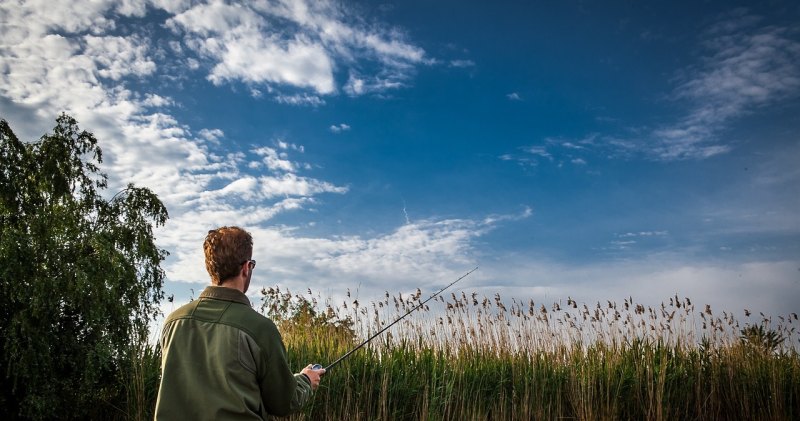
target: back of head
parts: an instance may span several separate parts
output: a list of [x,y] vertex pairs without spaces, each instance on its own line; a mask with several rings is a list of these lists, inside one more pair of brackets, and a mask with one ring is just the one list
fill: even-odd
[[219,285],[224,281],[237,275],[241,269],[241,265],[252,257],[253,241],[250,233],[236,226],[226,227],[208,231],[204,244],[204,248],[206,268],[211,278],[212,284]]

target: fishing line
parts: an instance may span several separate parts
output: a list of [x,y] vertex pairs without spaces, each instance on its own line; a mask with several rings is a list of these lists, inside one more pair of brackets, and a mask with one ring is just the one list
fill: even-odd
[[[364,346],[376,337],[413,312],[421,307],[430,300],[434,298],[453,285],[469,275],[479,268],[477,266],[454,281],[444,287],[429,297],[382,329],[363,342],[340,357],[326,367],[323,368],[327,371],[348,357],[353,353]],[[313,364],[312,369],[314,370],[318,370],[324,367],[320,364]]]

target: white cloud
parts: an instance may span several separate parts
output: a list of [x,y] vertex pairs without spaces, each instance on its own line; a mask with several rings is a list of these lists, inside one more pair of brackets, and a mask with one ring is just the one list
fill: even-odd
[[[305,151],[303,146],[279,140],[277,149],[267,148],[255,151],[256,162],[242,152],[222,150],[220,141],[227,134],[211,126],[196,131],[172,116],[170,107],[182,106],[170,98],[151,91],[135,91],[129,86],[158,86],[150,83],[129,84],[131,78],[148,82],[157,77],[180,77],[168,72],[185,67],[173,65],[197,60],[174,56],[175,63],[164,63],[148,37],[135,32],[129,37],[108,36],[105,31],[116,27],[116,23],[104,15],[111,12],[137,16],[145,10],[133,3],[99,2],[0,4],[0,18],[4,36],[0,48],[0,95],[4,116],[25,116],[10,123],[16,132],[41,134],[59,112],[64,111],[76,117],[81,127],[94,132],[104,152],[103,171],[110,175],[110,195],[130,182],[153,189],[169,209],[171,219],[157,231],[158,244],[174,253],[167,263],[172,278],[179,269],[172,264],[183,261],[189,250],[195,250],[210,226],[238,223],[254,226],[266,223],[278,214],[300,210],[315,202],[317,195],[328,193],[343,194],[348,189],[324,181],[292,174],[300,169],[310,169],[310,164],[293,162],[288,154]],[[291,77],[309,77],[308,81],[296,83],[325,91],[331,89],[301,70],[283,78],[293,84]],[[307,54],[313,59],[314,50],[303,50],[301,44],[285,43],[287,54]],[[163,4],[169,12],[187,11],[189,4]],[[267,169],[258,176],[241,173],[241,169],[251,170]],[[179,54],[185,49],[173,42],[171,49]],[[318,98],[302,93],[300,98]],[[209,28],[220,23],[208,21]]]
[[[211,126],[198,131],[175,117],[170,108],[183,106],[155,92],[158,77],[179,78],[165,60],[186,65],[220,83],[241,81],[286,103],[323,105],[322,97],[342,90],[351,95],[378,93],[407,86],[416,66],[430,64],[424,50],[413,45],[402,32],[350,17],[333,2],[277,1],[230,5],[217,1],[210,6],[190,1],[96,1],[60,2],[0,2],[0,93],[3,115],[25,116],[14,123],[15,131],[42,133],[61,110],[69,113],[100,139],[113,189],[131,182],[152,188],[166,203],[172,217],[157,233],[159,243],[174,253],[165,266],[170,279],[207,284],[200,246],[209,227],[237,223],[250,228],[259,244],[255,257],[267,268],[254,279],[263,285],[282,281],[292,286],[323,285],[338,288],[369,280],[364,289],[391,290],[415,283],[423,288],[462,273],[478,261],[473,242],[500,221],[531,216],[529,208],[512,217],[491,216],[480,222],[468,220],[433,220],[406,224],[385,234],[323,238],[304,235],[289,227],[266,227],[275,216],[313,206],[323,194],[345,194],[348,188],[295,173],[305,167],[282,153],[302,152],[302,147],[284,141],[262,154],[257,169],[244,153],[214,148],[225,133]],[[675,93],[675,99],[695,104],[684,120],[658,128],[652,135],[664,141],[660,157],[710,156],[723,150],[712,138],[733,119],[797,94],[798,46],[781,27],[753,29],[753,23],[742,17],[709,31],[706,62],[686,72]],[[634,294],[654,301],[674,292],[691,295],[693,299],[734,303],[767,310],[797,306],[797,285],[785,280],[796,279],[797,262],[760,262],[723,267],[652,257],[645,261],[581,267],[565,267],[529,258],[515,262],[507,260],[483,267],[470,281],[503,280],[522,289],[538,284],[550,291],[551,297],[580,296],[591,299]],[[134,21],[148,11],[147,4],[177,16],[172,24],[182,39],[164,39],[176,56],[156,59],[159,52],[143,29],[113,20],[119,15]],[[786,172],[762,169],[756,178],[757,183],[797,185],[796,155],[774,159]],[[770,223],[770,230],[797,229],[796,205],[776,217],[752,219],[748,229]],[[526,158],[553,158],[552,146],[528,150]],[[334,71],[349,75],[344,87],[337,86]],[[241,172],[264,168],[271,173],[254,175]],[[636,236],[618,241],[646,241],[639,232]],[[631,144],[617,138],[615,145]],[[276,91],[287,88],[293,95]]]
[[147,55],[148,46],[141,40],[136,37],[126,38],[111,36],[87,36],[84,38],[86,45],[84,52],[87,56],[94,57],[97,63],[97,74],[102,77],[109,78],[116,81],[128,75],[143,76],[151,74],[156,70],[156,64]]
[[214,39],[205,40],[203,47],[204,51],[220,60],[209,75],[209,79],[216,84],[232,80],[241,80],[255,83],[268,82],[312,89],[319,94],[330,94],[334,92],[333,63],[322,47],[302,38],[292,40],[287,42],[261,38],[258,32],[254,31],[249,33],[235,34],[218,42]]
[[[151,92],[135,92],[127,88],[122,79],[131,76],[144,79],[158,71],[145,38],[134,35],[129,38],[106,36],[101,31],[115,27],[112,21],[91,14],[112,11],[113,2],[92,2],[85,4],[70,4],[68,12],[57,5],[43,6],[39,3],[26,3],[12,7],[6,3],[0,4],[0,15],[13,21],[24,18],[28,22],[25,27],[4,24],[8,37],[18,40],[17,44],[0,46],[0,67],[4,70],[0,76],[0,94],[9,101],[9,106],[35,107],[37,120],[23,122],[37,127],[25,130],[42,132],[58,113],[65,111],[76,117],[82,127],[92,130],[101,141],[105,159],[104,167],[111,176],[111,189],[119,189],[129,182],[152,187],[169,203],[187,193],[198,190],[194,185],[180,182],[182,168],[210,165],[207,151],[191,139],[187,128],[160,110],[173,105],[172,100]],[[137,7],[126,7],[130,13],[139,13]],[[149,163],[144,169],[141,162]]]
[[307,106],[318,107],[324,105],[326,103],[321,97],[314,95],[310,95],[306,93],[301,94],[287,95],[280,94],[275,96],[275,100],[280,103],[291,105],[300,106]]
[[290,143],[286,142],[282,140],[277,140],[276,144],[280,149],[285,150],[291,149],[301,151],[299,152],[304,152],[304,148],[301,144],[300,146]]
[[201,129],[198,134],[201,138],[211,142],[218,142],[224,135],[223,131],[219,129]]
[[[192,50],[215,62],[208,79],[217,84],[234,81],[279,87],[284,86],[310,90],[316,95],[328,95],[337,92],[334,74],[338,64],[349,69],[361,59],[380,62],[378,74],[364,76],[368,89],[364,93],[394,89],[405,85],[399,82],[407,80],[415,65],[430,63],[422,49],[407,42],[404,34],[396,29],[373,25],[368,26],[356,18],[351,17],[341,6],[329,1],[282,1],[256,2],[245,5],[216,2],[197,4],[168,20],[167,25],[177,33],[184,33],[186,45]],[[298,105],[320,105],[320,98],[310,96],[277,94],[278,101]],[[358,95],[363,92],[348,82],[345,90],[351,95]]]
[[403,87],[405,84],[404,79],[406,75],[401,75],[391,74],[387,76],[382,76],[366,77],[359,75],[355,72],[351,72],[348,80],[344,87],[345,92],[352,97],[373,93],[379,93]]
[[535,157],[539,154],[531,154],[526,150],[522,147],[524,154],[503,154],[498,157],[499,159],[504,161],[513,162],[521,166],[526,167],[530,166],[533,167],[538,166],[539,160]]
[[208,36],[226,33],[241,28],[256,29],[265,24],[262,17],[246,6],[239,4],[229,4],[219,1],[213,1],[209,3],[199,2],[166,21],[166,25],[174,30],[183,29],[201,36]]
[[351,74],[347,83],[345,87],[345,91],[349,93],[352,96],[356,96],[361,95],[365,93],[365,81],[359,78],[352,74]]
[[450,65],[451,67],[460,68],[464,68],[473,67],[476,65],[474,61],[470,60],[452,60],[450,61]]
[[167,97],[163,97],[157,94],[147,93],[144,100],[142,101],[142,105],[146,107],[152,107],[157,108],[170,106],[174,104],[174,102],[171,98]]
[[523,148],[524,152],[533,155],[545,158],[552,160],[553,158],[552,154],[548,152],[545,147],[537,146],[531,146]]
[[622,238],[641,237],[653,237],[664,236],[668,235],[668,231],[641,231],[639,232],[628,232],[623,234],[619,234],[616,236]]
[[575,139],[568,139],[560,137],[546,137],[543,142],[543,145],[534,145],[519,147],[523,154],[505,154],[498,157],[502,160],[515,162],[523,166],[538,166],[541,160],[545,160],[561,168],[569,164],[583,167],[588,166],[588,161],[585,155],[592,153],[600,146],[596,145],[599,134],[593,133],[581,138]]
[[258,3],[254,7],[262,13],[274,15],[296,23],[332,50],[346,58],[352,58],[356,53],[361,52],[374,55],[376,59],[393,68],[402,68],[414,63],[426,63],[425,52],[420,48],[412,45],[406,41],[406,36],[400,29],[373,25],[367,25],[349,16],[342,6],[329,1],[317,1],[313,2],[285,0],[281,0],[274,4]]
[[518,92],[513,92],[506,95],[507,98],[512,101],[521,101],[522,99]]
[[279,153],[275,149],[268,147],[260,147],[253,150],[252,152],[259,156],[263,156],[263,162],[269,170],[275,171],[296,172],[296,165],[288,160],[285,159],[285,156]]
[[336,133],[340,133],[344,131],[348,131],[352,128],[350,126],[344,123],[340,123],[339,125],[331,125],[329,128],[330,131]]
[[[364,304],[382,297],[385,290],[393,294],[418,287],[427,295],[476,266],[480,269],[452,289],[454,293],[475,291],[481,296],[491,297],[500,292],[504,300],[533,300],[548,307],[555,302],[565,303],[568,297],[592,307],[607,300],[621,304],[625,298],[633,297],[635,303],[656,308],[677,294],[683,299],[688,296],[699,310],[709,304],[716,314],[725,311],[742,315],[743,309],[775,315],[785,315],[795,310],[799,295],[796,283],[797,262],[787,261],[730,264],[696,263],[674,255],[653,254],[634,261],[618,261],[581,265],[557,263],[535,255],[517,256],[512,254],[492,259],[481,259],[473,248],[474,240],[487,233],[493,227],[466,220],[442,220],[407,224],[391,232],[373,237],[349,236],[330,238],[304,237],[285,227],[247,227],[253,234],[256,245],[253,257],[260,262],[251,287],[251,300],[259,300],[258,291],[261,287],[279,285],[284,289],[300,292],[310,288],[326,297],[342,296],[348,288]],[[181,249],[180,258],[167,270],[171,278],[196,285],[208,283],[208,275],[204,272],[202,248],[196,247]],[[202,244],[205,228],[180,232],[186,235],[197,245]]]
[[248,194],[254,190],[257,184],[257,180],[253,177],[243,177],[245,178],[237,179],[226,186],[220,191],[226,194],[236,193],[243,194]]
[[614,234],[614,239],[610,241],[607,246],[599,247],[598,250],[606,252],[612,252],[627,251],[634,250],[635,245],[648,245],[652,247],[654,244],[663,243],[663,239],[669,235],[669,231],[639,231],[637,232],[627,232],[620,234]]
[[707,53],[699,67],[686,71],[674,93],[674,99],[690,101],[692,107],[687,115],[676,123],[656,129],[652,134],[659,144],[654,151],[657,157],[667,160],[693,158],[702,159],[730,151],[730,145],[720,143],[717,136],[732,120],[757,111],[762,107],[795,97],[800,93],[800,43],[790,38],[790,29],[772,26],[758,28],[754,26],[761,18],[744,14],[742,10],[736,10],[733,16],[714,24],[704,35],[703,45]]
[[507,221],[517,221],[531,217],[533,214],[533,210],[530,206],[525,206],[522,212],[518,214],[497,215],[493,215],[486,217],[483,221],[483,225],[492,225],[498,222]]
[[[64,31],[70,33],[75,33],[83,31],[91,31],[97,33],[114,28],[115,24],[113,20],[106,18],[105,14],[113,9],[115,2],[111,0],[99,1],[67,2],[26,2],[22,4],[6,3],[0,6],[3,10],[3,26],[11,30],[3,33],[10,36],[4,40],[13,45],[28,37],[40,37],[52,30]],[[122,15],[131,15],[123,12]]]
[[[50,119],[64,109],[97,135],[105,152],[104,168],[112,177],[112,189],[130,182],[152,188],[167,205],[172,219],[156,231],[159,244],[173,253],[164,265],[170,281],[208,282],[202,263],[202,240],[210,227],[234,223],[249,227],[260,245],[255,256],[271,278],[255,279],[265,284],[276,278],[299,286],[310,278],[355,281],[370,278],[372,287],[383,289],[386,283],[420,278],[422,284],[436,282],[473,264],[472,240],[489,230],[495,221],[446,220],[411,223],[389,233],[370,237],[351,236],[328,238],[302,237],[287,227],[266,227],[278,215],[315,205],[320,194],[345,194],[349,188],[295,173],[310,166],[292,161],[288,153],[303,152],[303,147],[281,140],[275,148],[256,148],[253,155],[219,149],[226,133],[215,127],[193,129],[170,114],[175,101],[154,92],[135,92],[126,81],[132,77],[146,79],[170,75],[170,68],[152,58],[156,52],[144,35],[123,38],[106,35],[105,30],[115,28],[115,22],[104,15],[115,9],[138,15],[145,10],[133,3],[124,3],[117,9],[112,3],[78,2],[63,8],[59,2],[48,9],[29,3],[13,7],[2,3],[0,16],[31,19],[27,27],[13,27],[3,20],[5,39],[19,42],[0,45],[0,93],[8,106],[38,109],[39,117]],[[265,15],[223,8],[218,16],[199,11],[194,22],[186,20],[193,9],[187,4],[156,4],[187,18],[172,23],[187,32],[181,48],[172,47],[175,63],[193,63],[196,70],[207,63],[179,55],[193,51],[203,53],[213,66],[208,77],[218,82],[231,80],[282,85],[311,90],[291,96],[276,96],[280,102],[323,104],[318,95],[336,92],[332,80],[333,56],[349,63],[365,51],[386,68],[375,75],[361,75],[362,86],[350,94],[375,93],[402,86],[411,71],[409,64],[425,63],[424,51],[404,42],[401,34],[391,31],[372,32],[343,24],[335,19],[320,19],[316,5],[303,15],[302,2],[280,3],[302,24],[320,31],[282,38],[268,32]],[[276,63],[258,61],[246,70],[244,56],[264,53]],[[264,169],[269,173],[254,175],[241,172]]]
[[[188,209],[198,205],[206,209],[220,209],[220,204],[231,198],[234,198],[245,201],[241,206],[249,209],[249,204],[261,203],[265,209],[271,207],[283,211],[293,209],[300,209],[302,203],[324,193],[344,194],[348,191],[347,187],[336,186],[330,183],[315,179],[289,173],[281,175],[256,177],[247,175],[239,175],[223,187],[218,189],[208,189],[199,193],[196,197],[185,202],[183,207]],[[285,198],[277,208],[272,204],[264,202],[279,197]],[[277,212],[271,212],[266,214],[259,214],[265,219],[256,219],[260,222],[265,222],[269,217],[274,216]],[[227,210],[227,202],[223,208]],[[298,201],[289,199],[304,199]],[[290,202],[292,206],[287,207]],[[252,216],[248,219],[253,220]]]
[[[254,257],[264,269],[253,277],[255,286],[280,284],[297,289],[304,289],[310,283],[343,290],[360,284],[365,292],[374,296],[385,289],[391,290],[401,283],[408,284],[409,280],[417,280],[420,287],[440,282],[476,264],[472,243],[474,239],[486,233],[492,226],[465,220],[439,220],[407,224],[391,232],[368,238],[357,236],[322,238],[297,236],[291,228],[281,227],[245,226],[253,234],[255,244]],[[203,269],[202,243],[206,229],[190,229],[180,231],[187,236],[187,241],[174,241],[181,246],[176,254],[177,260],[167,268],[170,279],[198,283],[208,283]],[[241,221],[243,216],[224,215],[224,219],[204,212],[194,216],[207,222],[222,219]],[[221,208],[222,213],[229,211]]]
[[267,176],[259,178],[261,192],[265,197],[270,198],[278,196],[311,196],[323,193],[345,193],[348,189],[345,187],[339,187],[327,182],[305,177],[299,177],[294,174],[288,173],[281,176]]
[[701,160],[730,152],[734,146],[732,142],[726,142],[726,130],[739,119],[800,95],[800,43],[794,39],[794,29],[776,26],[758,26],[762,18],[748,14],[744,9],[736,9],[711,26],[701,36],[702,55],[697,59],[699,64],[681,69],[673,79],[677,84],[668,98],[673,105],[683,107],[684,111],[673,121],[664,122],[653,128],[629,128],[626,135],[592,134],[589,142],[561,143],[563,147],[575,146],[612,158],[629,158],[633,156],[643,156],[650,159],[667,161],[693,159]]

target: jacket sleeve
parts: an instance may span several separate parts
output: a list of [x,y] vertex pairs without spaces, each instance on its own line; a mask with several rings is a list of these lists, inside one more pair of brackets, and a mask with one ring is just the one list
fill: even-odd
[[311,398],[313,394],[313,390],[311,386],[310,381],[304,374],[295,374],[295,376],[297,383],[291,405],[293,409],[291,412],[299,411]]
[[312,388],[307,378],[301,374],[294,375],[288,366],[287,353],[280,334],[273,322],[269,320],[267,336],[267,347],[262,356],[265,362],[263,372],[260,372],[260,383],[263,402],[269,415],[285,416],[298,411],[312,398]]

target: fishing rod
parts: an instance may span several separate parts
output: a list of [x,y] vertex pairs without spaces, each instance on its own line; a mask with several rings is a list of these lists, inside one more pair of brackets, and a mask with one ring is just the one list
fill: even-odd
[[[346,353],[324,368],[326,372],[356,351],[364,346],[376,337],[410,314],[414,311],[422,307],[426,303],[437,296],[442,292],[469,275],[479,268],[477,266],[454,281],[444,287],[410,310],[404,314],[360,344]],[[312,364],[312,370],[319,370],[324,367],[320,364]]]

